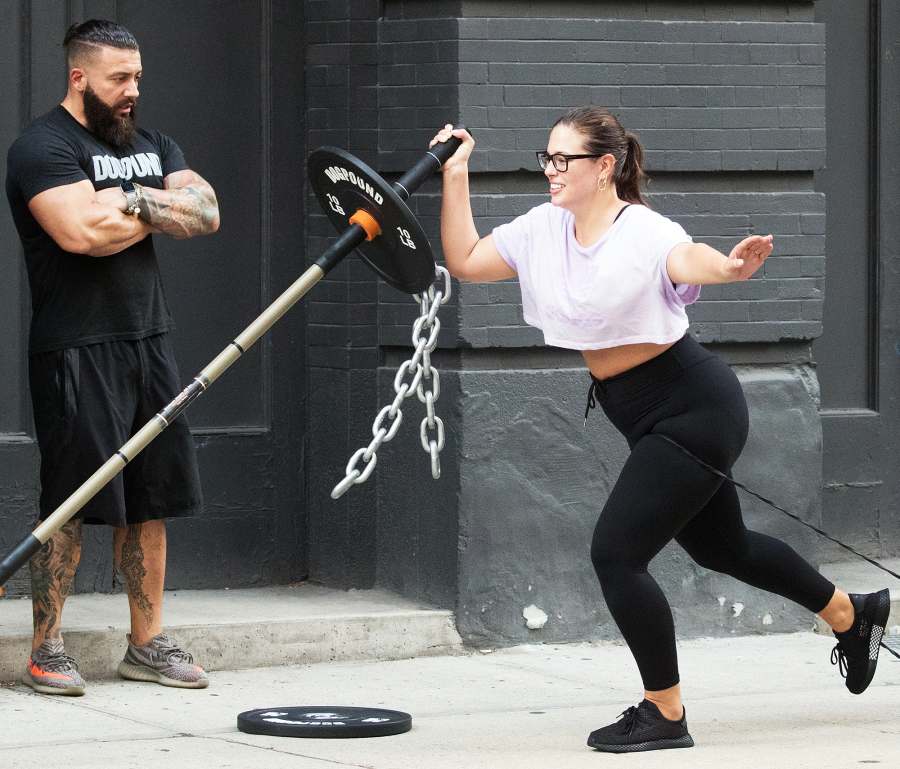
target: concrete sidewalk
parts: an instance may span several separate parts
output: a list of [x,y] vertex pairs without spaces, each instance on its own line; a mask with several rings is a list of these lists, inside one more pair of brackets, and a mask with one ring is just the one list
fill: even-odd
[[[40,696],[21,686],[0,688],[0,768],[23,769],[60,765],[70,769],[170,768],[313,769],[364,767],[372,769],[570,769],[616,764],[642,767],[839,769],[874,764],[896,766],[900,760],[900,662],[883,653],[875,681],[863,696],[850,696],[829,660],[833,640],[811,633],[686,641],[679,644],[689,726],[697,746],[691,750],[663,751],[622,757],[599,754],[585,747],[587,733],[611,720],[640,697],[637,674],[626,648],[613,643],[523,646],[493,652],[376,662],[338,662],[214,673],[208,690],[184,691],[122,681],[93,682],[82,699]],[[236,715],[241,711],[269,706],[338,704],[394,708],[413,714],[413,731],[399,736],[352,740],[293,739],[247,735],[236,731]]]

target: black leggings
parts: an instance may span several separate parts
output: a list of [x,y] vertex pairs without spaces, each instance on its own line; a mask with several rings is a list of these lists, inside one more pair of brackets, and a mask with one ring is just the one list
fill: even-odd
[[650,561],[673,538],[703,567],[732,576],[745,583],[781,595],[817,613],[832,599],[834,586],[784,542],[745,528],[735,486],[712,474],[659,435],[668,437],[721,471],[729,474],[743,447],[748,431],[747,407],[739,382],[729,367],[687,335],[661,355],[616,377],[601,381],[592,378],[589,402],[597,400],[612,423],[625,436],[632,451],[605,505],[594,531],[591,556],[607,605],[634,656],[647,691],[662,690],[679,683],[673,619],[663,592],[646,570]]

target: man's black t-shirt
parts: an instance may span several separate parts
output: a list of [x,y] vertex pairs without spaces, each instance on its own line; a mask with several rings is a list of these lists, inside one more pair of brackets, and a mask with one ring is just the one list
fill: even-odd
[[158,131],[138,129],[130,145],[115,149],[89,132],[63,106],[58,106],[33,122],[10,148],[7,160],[6,190],[15,223],[24,248],[32,299],[32,317],[29,352],[36,353],[115,340],[138,339],[169,330],[174,326],[165,298],[151,236],[112,256],[96,257],[65,252],[40,226],[27,207],[31,198],[48,189],[89,179],[96,190],[120,185],[128,178],[146,186],[162,189],[164,176],[188,167],[176,142]]

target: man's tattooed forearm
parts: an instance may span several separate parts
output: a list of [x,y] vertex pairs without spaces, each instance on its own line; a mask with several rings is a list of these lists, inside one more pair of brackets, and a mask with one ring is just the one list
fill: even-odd
[[216,229],[218,218],[218,206],[214,190],[207,184],[203,183],[174,189],[158,190],[138,185],[134,185],[139,192],[139,217],[159,231],[177,238],[186,238],[210,233]]
[[30,562],[32,601],[35,634],[44,637],[51,635],[58,635],[59,621],[63,603],[71,591],[78,562],[80,557],[81,537],[81,521],[70,521],[51,537]]
[[144,580],[147,574],[144,564],[144,553],[141,543],[141,525],[129,525],[122,545],[119,566],[119,570],[124,578],[128,593],[145,617],[148,625],[152,624],[154,608],[144,589]]

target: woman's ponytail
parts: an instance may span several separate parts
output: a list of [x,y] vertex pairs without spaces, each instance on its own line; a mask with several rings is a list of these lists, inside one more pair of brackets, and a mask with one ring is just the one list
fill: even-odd
[[643,170],[643,148],[635,135],[629,132],[625,132],[626,149],[620,170],[615,180],[618,194],[620,198],[628,202],[647,205],[641,193],[641,187],[646,178],[646,174]]

